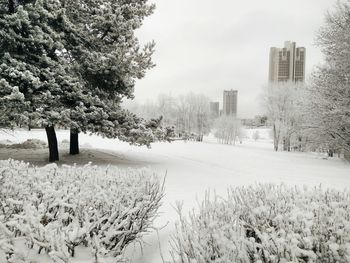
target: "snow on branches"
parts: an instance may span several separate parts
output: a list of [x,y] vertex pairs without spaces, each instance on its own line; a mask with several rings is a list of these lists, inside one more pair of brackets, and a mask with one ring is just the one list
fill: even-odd
[[350,51],[350,1],[338,1],[334,9],[326,15],[325,23],[321,28],[317,36],[317,44],[321,48],[326,61],[313,72],[312,82],[308,89],[306,108],[308,115],[307,126],[312,134],[316,134],[316,140],[321,144],[327,145],[329,149],[337,150],[339,152],[343,151],[346,157],[350,159],[350,63],[349,59]]
[[283,149],[289,151],[293,147],[300,145],[299,138],[300,140],[300,125],[302,125],[302,115],[300,106],[304,93],[304,84],[291,82],[280,82],[276,83],[269,83],[263,90],[263,92],[260,96],[261,102],[270,123],[272,127],[273,133],[274,148],[277,152],[280,144],[283,143]]
[[132,170],[134,169],[121,170],[113,167],[101,168],[89,164],[82,167],[72,166],[63,166],[59,168],[55,163],[41,168],[34,167],[22,162],[11,160],[6,161],[0,161],[0,200],[0,248],[6,255],[8,262],[22,262],[23,254],[18,248],[18,244],[24,240],[28,250],[35,250],[39,252],[46,252],[53,262],[70,262],[70,258],[77,256],[76,252],[78,247],[88,248],[91,257],[96,259],[106,257],[113,257],[117,259],[122,259],[124,250],[128,244],[134,241],[140,241],[142,234],[150,230],[163,196],[163,187],[156,176],[146,169]]
[[243,130],[242,131],[240,120],[238,119],[234,116],[222,116],[216,120],[215,123],[215,131],[214,135],[220,143],[225,144],[231,144],[235,145],[236,143],[237,137],[241,143],[242,142]]
[[[71,129],[72,135],[71,154],[79,154],[78,132],[89,132],[124,140],[136,145],[147,145],[159,138],[166,138],[169,128],[157,127],[155,135],[151,133],[155,130],[144,128],[149,124],[136,116],[123,111],[120,106],[123,98],[132,98],[136,79],[142,79],[148,70],[154,67],[152,60],[155,45],[153,41],[141,46],[134,31],[141,27],[143,20],[153,12],[155,5],[144,1],[127,0],[123,1],[105,0],[49,1],[17,1],[7,0],[0,3],[0,120],[1,126],[12,129],[16,127],[42,127],[47,131],[50,156],[49,161],[59,161],[55,127],[59,126]],[[142,141],[142,137],[148,138]]]
[[235,262],[250,263],[257,262],[261,263],[282,262],[350,262],[350,191],[323,190],[320,186],[311,189],[294,187],[288,187],[284,185],[263,184],[255,186],[231,188],[227,198],[223,199],[216,195],[211,199],[208,192],[205,199],[200,206],[198,214],[192,211],[187,219],[181,211],[181,204],[179,208],[180,220],[177,225],[177,230],[172,243],[172,250],[173,262],[217,262],[224,263]]

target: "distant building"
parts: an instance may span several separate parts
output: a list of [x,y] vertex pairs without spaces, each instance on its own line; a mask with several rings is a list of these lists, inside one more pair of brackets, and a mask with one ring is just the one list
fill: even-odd
[[284,48],[280,48],[272,47],[270,50],[269,75],[269,82],[279,82],[284,81],[301,82],[305,82],[305,57],[306,49],[303,47],[297,47],[295,42],[286,41]]
[[236,90],[225,90],[223,94],[223,115],[230,116],[237,116],[237,99],[238,91]]
[[219,102],[210,102],[210,114],[212,118],[218,118],[220,115]]

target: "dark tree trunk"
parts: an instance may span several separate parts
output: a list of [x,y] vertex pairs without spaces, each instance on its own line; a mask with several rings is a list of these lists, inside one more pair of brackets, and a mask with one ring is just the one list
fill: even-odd
[[334,151],[331,149],[329,149],[328,152],[328,157],[333,157],[334,155]]
[[78,140],[79,133],[76,131],[71,129],[70,132],[70,155],[75,155],[79,154],[79,138]]
[[54,162],[59,160],[59,155],[58,148],[57,139],[55,131],[54,126],[49,126],[45,128],[47,136],[49,148],[49,162]]
[[290,138],[288,137],[284,137],[283,140],[283,149],[284,151],[288,151],[289,153],[290,149]]
[[287,151],[287,141],[286,137],[283,137],[283,151]]

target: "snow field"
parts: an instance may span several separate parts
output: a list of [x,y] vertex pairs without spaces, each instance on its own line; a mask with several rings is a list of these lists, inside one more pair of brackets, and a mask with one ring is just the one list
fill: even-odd
[[[80,134],[80,145],[89,144],[89,148],[83,148],[80,156],[71,157],[67,155],[67,149],[62,149],[61,155],[62,163],[75,163],[82,165],[90,161],[101,166],[105,166],[109,163],[120,168],[133,167],[148,167],[161,176],[167,174],[165,185],[165,194],[162,205],[159,209],[159,216],[154,222],[154,226],[159,228],[159,243],[157,235],[154,231],[144,238],[145,243],[141,252],[138,244],[128,246],[127,253],[132,263],[161,263],[159,244],[165,260],[171,260],[169,242],[175,233],[175,223],[179,218],[175,209],[176,201],[184,201],[183,211],[185,216],[194,206],[198,212],[198,203],[205,199],[204,193],[208,189],[215,190],[216,194],[223,197],[227,197],[227,188],[231,186],[246,186],[258,183],[273,183],[278,184],[282,182],[288,186],[298,185],[312,187],[321,185],[325,188],[333,188],[341,190],[345,188],[350,188],[350,165],[337,158],[331,158],[327,160],[322,156],[308,153],[292,152],[274,152],[271,140],[261,138],[256,141],[247,138],[242,143],[235,146],[217,144],[215,138],[206,137],[204,143],[178,141],[171,143],[158,143],[152,144],[152,148],[130,146],[117,140],[105,139],[100,137]],[[46,163],[47,149],[39,151],[20,150],[12,151],[0,149],[0,159],[7,159],[10,154],[16,158],[42,164]],[[22,142],[30,138],[46,140],[45,132],[41,130],[17,131],[13,133],[0,135],[1,140],[9,139],[14,142]],[[57,135],[59,141],[69,140],[69,131],[58,130]]]

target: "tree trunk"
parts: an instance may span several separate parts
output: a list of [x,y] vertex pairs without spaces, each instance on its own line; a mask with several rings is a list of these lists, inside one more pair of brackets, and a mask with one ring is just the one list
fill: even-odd
[[334,153],[335,152],[331,149],[329,149],[328,152],[328,157],[333,157]]
[[287,136],[283,138],[283,149],[284,151],[288,151],[289,153],[290,149],[290,137]]
[[70,155],[75,155],[79,154],[79,138],[78,140],[79,133],[76,131],[72,129],[70,131]]
[[279,138],[278,138],[276,126],[277,125],[273,124],[273,129],[274,145],[274,150],[277,151],[278,151]]
[[47,136],[49,149],[49,162],[52,162],[59,161],[59,155],[58,148],[57,139],[55,131],[54,126],[49,126],[45,128]]

